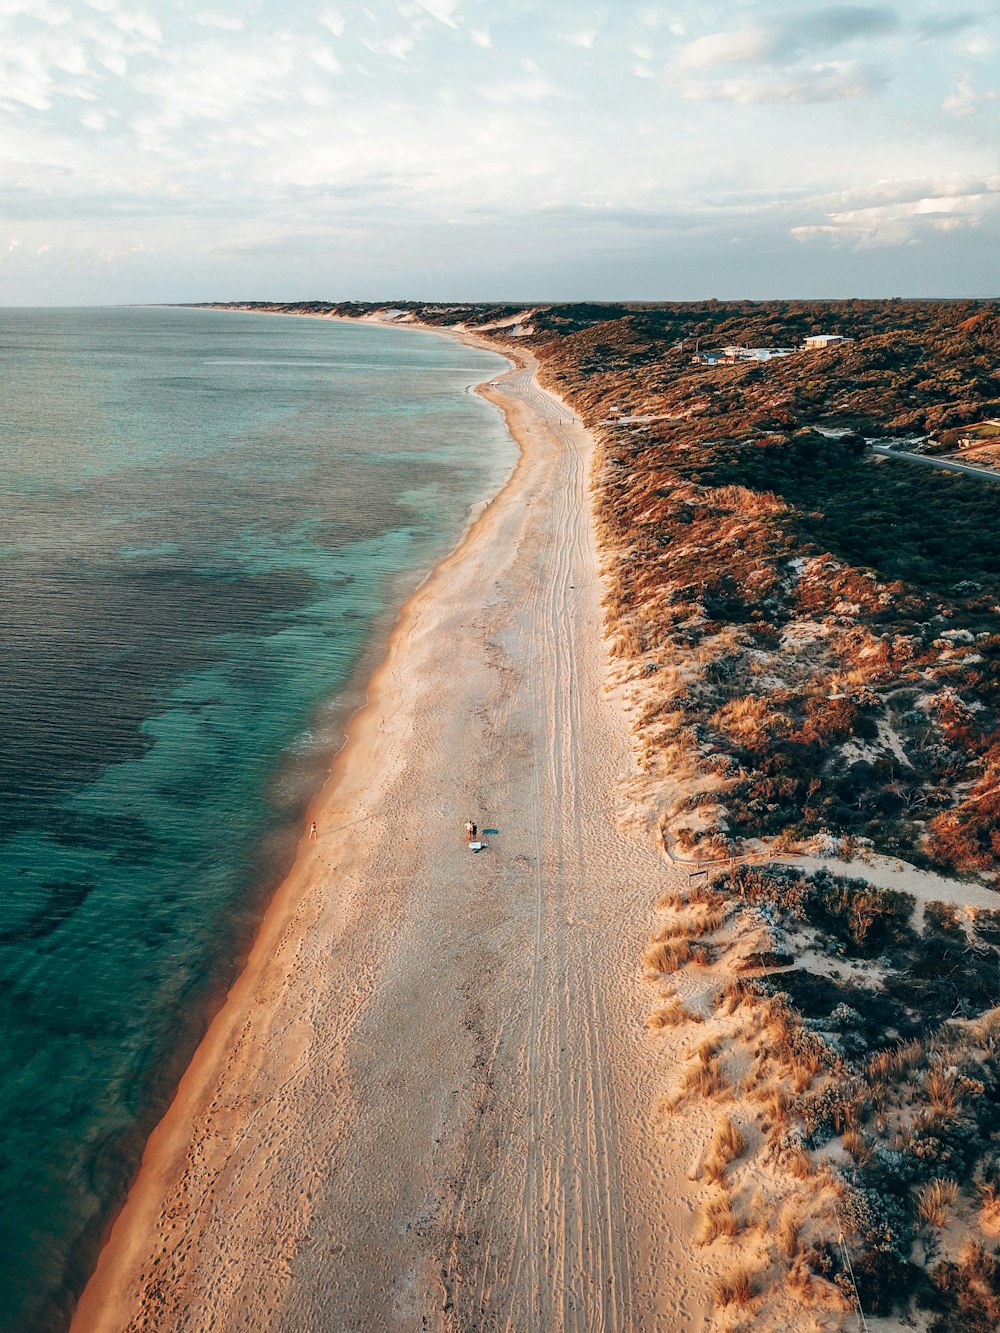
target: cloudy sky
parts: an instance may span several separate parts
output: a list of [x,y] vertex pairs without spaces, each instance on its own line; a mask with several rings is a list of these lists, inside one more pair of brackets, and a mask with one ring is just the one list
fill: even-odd
[[0,305],[257,298],[569,299],[1000,294],[1000,1],[912,0],[878,4],[828,4],[814,0],[360,0],[0,0]]

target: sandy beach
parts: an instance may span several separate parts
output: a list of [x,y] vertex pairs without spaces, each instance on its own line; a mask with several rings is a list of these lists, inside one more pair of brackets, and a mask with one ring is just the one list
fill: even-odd
[[[560,401],[538,386],[528,360],[486,392],[504,412],[523,456],[510,482],[404,609],[387,653],[313,814],[319,827],[270,907],[245,971],[216,1018],[144,1155],[141,1170],[75,1314],[75,1333],[133,1330],[628,1330],[704,1327],[710,1278],[693,1244],[696,1188],[686,1178],[692,1143],[655,1125],[653,1107],[663,1076],[663,1049],[643,1025],[651,998],[639,965],[656,897],[687,878],[619,819],[619,782],[633,768],[626,716],[607,691],[597,563],[587,490],[592,440]],[[486,832],[481,853],[468,850],[462,827],[470,817]]]

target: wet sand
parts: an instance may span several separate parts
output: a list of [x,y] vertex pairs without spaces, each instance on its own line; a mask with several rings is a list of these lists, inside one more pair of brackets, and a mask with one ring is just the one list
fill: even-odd
[[[621,831],[616,820],[618,780],[632,768],[626,719],[606,694],[597,561],[587,496],[591,438],[525,365],[487,391],[504,411],[523,456],[509,483],[407,605],[323,794],[310,815],[319,827],[270,907],[244,973],[216,1018],[145,1153],[141,1170],[75,1314],[75,1333],[193,1330],[540,1330],[700,1329],[706,1320],[706,1278],[691,1253],[695,1206],[684,1178],[691,1147],[656,1131],[651,1111],[663,1064],[642,1023],[650,1000],[638,973],[655,897],[685,874],[661,863],[651,842]],[[487,831],[481,854],[466,848],[463,827],[469,817]]]

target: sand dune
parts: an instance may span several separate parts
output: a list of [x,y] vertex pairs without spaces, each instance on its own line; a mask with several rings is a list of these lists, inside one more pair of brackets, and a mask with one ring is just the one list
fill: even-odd
[[[692,1240],[699,1187],[686,1180],[693,1143],[651,1124],[653,1098],[663,1078],[663,1047],[643,1026],[651,996],[639,972],[655,897],[685,876],[616,822],[617,781],[632,766],[626,719],[606,696],[595,550],[587,500],[590,437],[525,365],[492,390],[524,452],[513,479],[408,605],[315,815],[320,828],[271,908],[246,971],[209,1033],[144,1158],[143,1168],[72,1324],[79,1333],[131,1330],[577,1330],[699,1329],[707,1323],[709,1274]],[[461,831],[469,816],[488,830],[482,854],[470,854]]]

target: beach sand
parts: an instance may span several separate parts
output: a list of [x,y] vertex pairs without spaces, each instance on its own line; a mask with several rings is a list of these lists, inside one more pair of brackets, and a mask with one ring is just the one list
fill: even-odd
[[[639,964],[658,894],[686,879],[683,869],[664,865],[650,840],[624,831],[616,817],[620,779],[634,768],[626,717],[607,693],[597,562],[588,501],[589,435],[556,398],[537,387],[529,359],[487,393],[504,410],[523,455],[512,479],[407,605],[312,817],[319,827],[269,909],[245,971],[212,1025],[147,1151],[138,1177],[75,1314],[75,1333],[169,1330],[587,1330],[701,1329],[707,1321],[709,1279],[691,1246],[697,1211],[687,1175],[692,1145],[654,1124],[653,1101],[663,1082],[663,1049],[643,1026],[651,998]],[[470,817],[485,831],[483,852],[470,853],[462,829]]]

